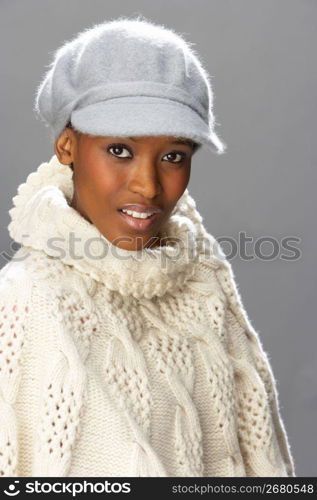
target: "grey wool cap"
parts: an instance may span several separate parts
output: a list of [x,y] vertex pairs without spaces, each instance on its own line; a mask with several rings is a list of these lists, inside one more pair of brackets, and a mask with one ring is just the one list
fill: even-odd
[[204,67],[191,42],[186,41],[182,36],[171,29],[155,23],[141,16],[131,18],[122,16],[93,26],[84,30],[58,48],[53,54],[53,59],[36,91],[34,110],[50,129],[52,140],[56,140],[70,120],[75,129],[83,133],[95,136],[172,136],[190,138],[200,146],[204,144],[213,152],[220,154],[225,151],[226,146],[214,130],[215,120],[213,112],[213,94],[210,76]]

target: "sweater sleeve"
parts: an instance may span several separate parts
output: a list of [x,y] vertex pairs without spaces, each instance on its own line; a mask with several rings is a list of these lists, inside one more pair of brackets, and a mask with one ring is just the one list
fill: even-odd
[[280,477],[295,476],[295,467],[286,431],[280,410],[277,385],[272,368],[259,336],[252,325],[245,309],[235,281],[231,266],[227,261],[227,265],[218,272],[219,280],[228,299],[228,306],[226,318],[228,350],[234,366],[237,397],[238,433],[241,450],[244,459],[247,476],[262,477]]
[[26,280],[19,274],[18,269],[8,263],[0,272],[0,476],[14,477],[19,475],[18,466],[19,444],[19,429],[17,416],[15,410],[15,404],[21,380],[21,357],[24,347],[25,335],[30,307],[29,302],[31,283]]

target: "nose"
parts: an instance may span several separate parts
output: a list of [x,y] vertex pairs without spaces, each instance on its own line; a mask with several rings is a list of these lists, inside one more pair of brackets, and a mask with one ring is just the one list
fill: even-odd
[[129,186],[130,191],[134,192],[139,194],[145,198],[151,199],[155,197],[160,194],[161,190],[161,186],[160,181],[157,170],[153,162],[147,161],[140,161],[137,166],[133,168],[133,171],[129,180]]

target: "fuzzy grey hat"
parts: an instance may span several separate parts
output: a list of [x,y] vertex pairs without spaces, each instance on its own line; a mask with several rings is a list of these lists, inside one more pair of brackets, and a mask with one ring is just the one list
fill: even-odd
[[191,43],[173,30],[154,23],[141,16],[134,18],[122,17],[98,24],[86,29],[57,49],[45,75],[37,89],[34,109],[51,132],[52,140],[56,140],[70,120],[75,129],[83,133],[95,136],[146,136],[165,135],[189,138],[198,143],[198,147],[204,144],[219,155],[225,151],[226,146],[214,131],[215,119],[213,112],[213,94],[209,76]]

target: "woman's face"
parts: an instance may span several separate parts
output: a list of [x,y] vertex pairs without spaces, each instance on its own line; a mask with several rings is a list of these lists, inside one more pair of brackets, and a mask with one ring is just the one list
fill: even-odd
[[[71,206],[96,227],[110,242],[119,247],[130,250],[138,250],[144,247],[153,247],[160,244],[158,236],[162,226],[169,217],[175,205],[187,187],[190,178],[191,160],[193,153],[193,141],[176,138],[171,136],[117,137],[92,136],[80,133],[71,128],[65,128],[55,143],[54,149],[59,161],[64,164],[73,163],[74,171],[73,177],[74,185],[74,193]],[[146,219],[124,214],[119,209],[128,204],[140,205],[139,210],[144,211],[144,206],[159,209],[159,213]],[[186,142],[176,143],[180,140]]]

